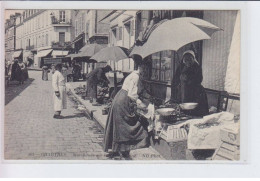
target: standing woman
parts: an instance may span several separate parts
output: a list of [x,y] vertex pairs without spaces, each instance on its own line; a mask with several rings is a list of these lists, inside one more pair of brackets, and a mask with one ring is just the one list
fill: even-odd
[[42,80],[47,81],[48,79],[48,66],[44,65],[42,68]]
[[193,110],[189,112],[191,114],[197,116],[204,116],[209,114],[207,96],[203,86],[202,87],[201,83],[203,79],[202,70],[198,62],[195,57],[195,53],[191,50],[189,50],[184,52],[181,64],[180,65],[177,69],[172,84],[176,91],[179,98],[179,101],[182,103],[194,102],[198,103],[198,106]]
[[67,104],[66,91],[65,80],[61,72],[62,68],[62,64],[57,64],[55,67],[56,70],[55,71],[52,77],[52,84],[54,91],[54,110],[55,112],[53,118],[60,119],[62,119],[61,113],[62,109],[66,109],[67,108]]
[[111,158],[119,155],[123,159],[128,159],[130,158],[129,154],[131,149],[136,149],[148,146],[148,134],[146,129],[147,125],[141,122],[136,116],[134,112],[134,105],[141,102],[138,95],[141,91],[141,85],[142,73],[141,62],[139,58],[139,61],[135,60],[138,65],[139,63],[138,69],[132,72],[124,81],[122,88],[116,95],[113,101],[108,115],[107,122],[105,129],[104,140],[104,151],[108,152],[109,149],[113,150],[107,156]]

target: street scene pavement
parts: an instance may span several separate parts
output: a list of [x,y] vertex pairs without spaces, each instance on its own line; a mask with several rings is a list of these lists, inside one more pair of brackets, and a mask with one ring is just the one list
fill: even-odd
[[[7,160],[103,160],[108,159],[102,149],[103,133],[103,128],[95,121],[88,119],[85,113],[77,109],[78,105],[75,101],[75,98],[70,95],[68,97],[68,105],[67,109],[62,111],[63,119],[53,119],[53,92],[51,84],[51,76],[49,73],[49,81],[42,81],[41,75],[42,75],[41,71],[29,71],[29,79],[22,86],[15,82],[11,82],[9,86],[5,88],[5,111],[4,134],[4,158]],[[150,147],[132,151],[131,156],[133,160],[160,160],[164,159],[160,154]]]

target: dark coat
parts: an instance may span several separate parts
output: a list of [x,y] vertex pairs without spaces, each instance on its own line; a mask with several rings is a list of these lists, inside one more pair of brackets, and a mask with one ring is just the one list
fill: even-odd
[[93,98],[97,98],[97,85],[100,84],[109,82],[105,74],[106,73],[104,69],[105,68],[97,68],[92,71],[86,76],[87,84],[86,96],[89,97]]
[[21,82],[25,81],[24,80],[24,76],[22,71],[21,68],[17,62],[13,63],[13,64],[11,68],[11,80],[15,80]]
[[198,103],[198,104],[197,108],[190,112],[193,115],[199,116],[203,116],[209,114],[208,107],[208,102],[206,93],[203,86],[201,85],[202,79],[203,81],[202,71],[201,67],[196,63],[194,63],[191,67],[187,67],[183,64],[182,64],[177,68],[176,73],[173,80],[172,85],[173,86],[175,91],[177,91],[177,100],[181,103],[190,102],[194,102]]
[[147,122],[143,121],[136,116],[134,112],[134,103],[127,95],[127,91],[121,89],[116,95],[113,101],[108,115],[105,129],[104,140],[104,151],[108,151],[111,148],[113,152],[122,151],[128,151],[134,149],[145,147],[149,144],[148,141]]

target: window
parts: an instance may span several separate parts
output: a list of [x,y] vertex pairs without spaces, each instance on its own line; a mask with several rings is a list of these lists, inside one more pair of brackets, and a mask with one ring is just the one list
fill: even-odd
[[111,39],[112,41],[112,45],[116,45],[117,35],[117,28],[113,28],[115,29],[112,29],[112,35]]
[[65,22],[65,11],[64,10],[59,12],[60,22]]
[[119,31],[118,40],[122,40],[122,27],[119,27]]
[[166,82],[170,82],[171,78],[171,65],[172,51],[161,51],[163,52],[159,52],[152,54],[152,65],[151,80]]
[[76,19],[75,24],[75,36],[79,35],[78,34],[78,21]]
[[59,44],[62,46],[64,46],[65,40],[65,32],[59,32]]
[[81,32],[85,31],[84,30],[84,24],[85,24],[83,15],[83,13],[81,18],[82,20],[82,26],[81,24],[82,28]]

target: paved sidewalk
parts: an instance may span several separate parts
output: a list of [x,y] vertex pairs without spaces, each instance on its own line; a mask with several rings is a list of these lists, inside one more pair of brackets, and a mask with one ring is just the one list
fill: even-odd
[[[19,159],[26,160],[95,160],[102,160],[107,159],[102,149],[103,130],[97,122],[87,119],[83,113],[76,109],[77,105],[72,101],[68,99],[68,108],[61,113],[65,118],[61,120],[52,118],[53,114],[53,101],[52,99],[53,93],[51,85],[51,81],[41,81],[41,72],[37,71],[29,71],[29,76],[34,80],[25,82],[24,88],[17,92],[15,91],[18,87],[14,86],[9,88],[9,93],[12,98],[5,106],[4,145],[4,157],[8,160],[15,160]],[[134,160],[159,160],[163,159],[157,152],[148,148],[136,150],[131,153]],[[11,96],[12,93],[19,95]]]

